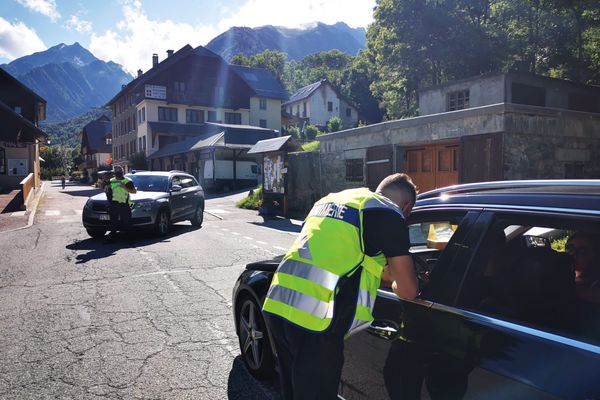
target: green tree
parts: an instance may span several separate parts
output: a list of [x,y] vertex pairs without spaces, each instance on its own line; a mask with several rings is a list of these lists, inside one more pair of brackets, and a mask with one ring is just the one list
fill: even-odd
[[300,131],[298,127],[294,126],[291,127],[287,129],[287,134],[292,136],[295,139],[300,139]]
[[321,132],[316,126],[312,125],[307,125],[304,129],[304,135],[306,139],[306,140],[311,141],[315,140],[316,136],[317,136],[322,133]]
[[239,54],[234,56],[231,61],[231,64],[267,69],[273,73],[277,79],[281,80],[283,79],[285,64],[287,58],[287,54],[276,50],[266,50],[251,57],[249,57],[243,54]]
[[327,123],[327,128],[328,132],[336,132],[342,129],[342,122],[341,118],[337,116],[332,116]]

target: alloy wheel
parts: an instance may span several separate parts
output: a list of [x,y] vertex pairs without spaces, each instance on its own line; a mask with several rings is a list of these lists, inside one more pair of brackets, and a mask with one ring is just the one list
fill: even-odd
[[260,322],[262,317],[259,310],[253,301],[247,300],[243,305],[240,315],[240,340],[243,354],[247,362],[251,368],[256,370],[261,367],[263,355],[262,356],[264,334]]

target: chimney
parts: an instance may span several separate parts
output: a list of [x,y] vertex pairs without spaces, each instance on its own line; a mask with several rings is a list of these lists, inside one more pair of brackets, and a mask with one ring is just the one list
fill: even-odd
[[167,56],[170,57],[173,55],[174,51],[175,50],[167,50]]
[[137,72],[137,77],[140,77],[143,73],[144,72],[140,69],[138,69]]
[[152,56],[152,65],[153,67],[157,65],[158,63],[158,54],[154,53]]

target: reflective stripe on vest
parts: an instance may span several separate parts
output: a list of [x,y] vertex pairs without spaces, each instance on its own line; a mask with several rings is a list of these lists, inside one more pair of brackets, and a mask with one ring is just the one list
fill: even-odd
[[373,319],[372,312],[385,261],[384,256],[370,257],[365,255],[362,239],[363,213],[365,209],[387,209],[401,213],[400,209],[389,200],[364,188],[348,190],[329,195],[316,202],[306,218],[302,231],[286,254],[275,273],[263,305],[263,310],[282,317],[299,326],[312,331],[321,332],[327,330],[333,317],[335,296],[340,278],[355,273],[360,273],[360,284],[352,329],[369,323]]
[[124,188],[119,185],[126,185],[130,181],[127,177],[120,180],[112,177],[110,181],[112,193],[112,201],[120,203],[128,203],[129,197],[129,192]]

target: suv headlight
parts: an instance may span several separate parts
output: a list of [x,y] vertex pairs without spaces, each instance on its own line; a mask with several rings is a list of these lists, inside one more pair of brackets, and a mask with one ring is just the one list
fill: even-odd
[[146,212],[151,211],[154,201],[152,200],[141,200],[143,201],[138,201],[134,202],[133,207],[134,210],[139,209]]

